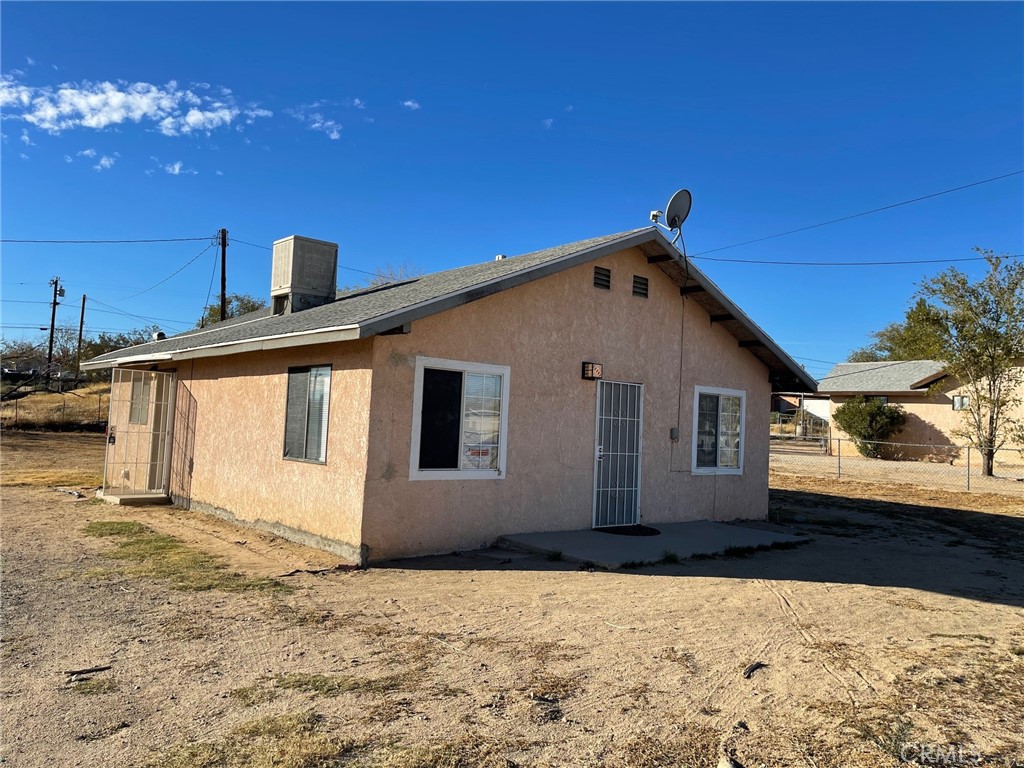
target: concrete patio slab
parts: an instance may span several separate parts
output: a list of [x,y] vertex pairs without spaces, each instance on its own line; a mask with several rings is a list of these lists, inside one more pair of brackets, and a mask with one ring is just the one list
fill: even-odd
[[789,534],[731,523],[704,521],[689,522],[648,526],[661,532],[655,536],[635,536],[619,535],[587,529],[570,531],[542,532],[503,536],[498,541],[498,546],[545,555],[560,554],[563,560],[589,563],[610,569],[619,568],[624,563],[652,563],[663,559],[668,552],[682,559],[703,555],[721,554],[732,548],[753,548],[809,542],[809,537]]
[[171,500],[168,495],[156,493],[119,493],[112,491],[105,492],[99,489],[94,496],[104,500],[109,503],[128,506],[138,506],[170,504]]

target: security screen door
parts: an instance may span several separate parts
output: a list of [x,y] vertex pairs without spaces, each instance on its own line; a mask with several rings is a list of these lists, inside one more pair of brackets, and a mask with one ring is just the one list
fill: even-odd
[[593,507],[593,528],[639,524],[640,464],[642,440],[642,420],[643,388],[641,384],[599,381],[597,391],[597,411],[595,461],[595,487]]

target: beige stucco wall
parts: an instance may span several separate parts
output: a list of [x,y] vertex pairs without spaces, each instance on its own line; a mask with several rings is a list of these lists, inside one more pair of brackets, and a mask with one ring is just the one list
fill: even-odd
[[[887,395],[889,404],[901,406],[907,414],[907,423],[897,435],[889,438],[890,442],[908,444],[891,449],[893,458],[920,459],[950,461],[961,457],[962,451],[957,451],[955,446],[966,446],[970,441],[953,433],[965,427],[967,411],[953,411],[953,395],[969,393],[954,381],[940,382],[938,387],[913,394],[897,393]],[[853,395],[832,395],[830,399],[830,417],[844,403],[852,399]],[[832,438],[849,439],[848,435],[831,419]],[[1010,415],[1016,418],[1024,418],[1024,405],[1011,411]],[[1011,440],[1007,445],[1007,449],[1024,447]]]
[[[639,252],[631,249],[412,323],[411,334],[376,337],[373,343],[372,416],[370,424],[363,535],[371,560],[481,546],[506,533],[590,527],[592,516],[596,383],[580,379],[581,361],[603,362],[605,380],[644,383],[644,408],[641,511],[643,523],[705,519],[764,518],[767,510],[768,417],[770,394],[767,368],[691,300],[683,300],[677,287]],[[511,366],[506,475],[500,480],[408,480],[415,357],[424,356]],[[695,384],[746,390],[745,469],[742,476],[691,475],[691,438]],[[602,291],[591,284],[595,264],[612,269],[612,291]],[[631,296],[633,274],[650,278],[650,296],[647,300]],[[670,428],[678,426],[682,437],[675,445],[670,439]]]
[[[330,548],[355,560],[359,551],[369,415],[372,341],[321,345],[190,361],[178,364],[174,455],[172,463],[172,493],[186,496],[193,506],[229,513],[244,522],[255,523],[295,539]],[[332,365],[326,464],[319,464],[283,459],[288,367],[326,364]],[[302,533],[323,537],[321,541]]]

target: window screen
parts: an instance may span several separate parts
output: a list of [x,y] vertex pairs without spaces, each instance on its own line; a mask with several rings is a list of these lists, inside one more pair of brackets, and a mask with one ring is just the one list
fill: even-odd
[[327,366],[289,368],[288,375],[284,456],[288,458],[322,463],[326,462],[331,367]]
[[150,391],[151,383],[148,374],[132,375],[129,422],[133,424],[144,424],[148,423]]

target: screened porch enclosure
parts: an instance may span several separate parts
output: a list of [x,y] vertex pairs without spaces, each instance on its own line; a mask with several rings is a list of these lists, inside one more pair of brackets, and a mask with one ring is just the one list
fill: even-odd
[[104,496],[150,495],[166,496],[169,492],[171,434],[173,422],[174,373],[114,368],[112,372],[110,405],[108,421],[103,483]]

